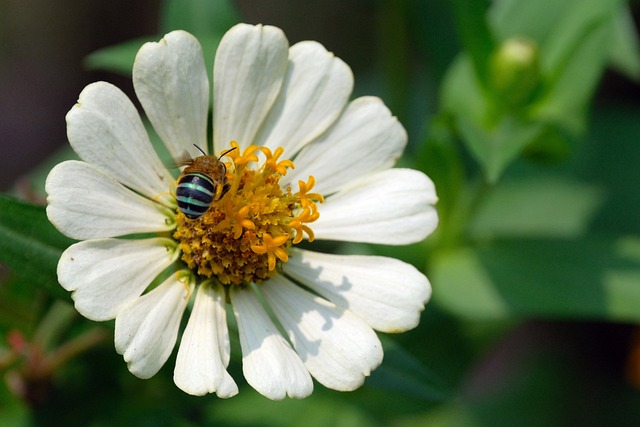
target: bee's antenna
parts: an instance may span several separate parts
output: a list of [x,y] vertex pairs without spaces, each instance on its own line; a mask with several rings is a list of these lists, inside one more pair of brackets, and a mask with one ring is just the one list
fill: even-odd
[[231,148],[225,151],[220,155],[218,159],[220,159],[230,152],[238,148],[236,147],[232,147],[234,148]]
[[203,149],[198,146],[199,145],[193,144],[203,155],[207,155],[206,154]]

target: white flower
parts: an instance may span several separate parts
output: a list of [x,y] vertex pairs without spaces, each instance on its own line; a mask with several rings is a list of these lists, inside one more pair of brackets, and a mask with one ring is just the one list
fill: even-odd
[[[244,375],[248,383],[268,398],[305,397],[313,391],[312,377],[330,389],[355,390],[382,361],[382,347],[374,331],[401,332],[415,327],[431,291],[427,278],[411,265],[387,257],[325,254],[291,246],[304,238],[400,245],[420,241],[434,230],[438,220],[434,205],[437,199],[432,182],[420,171],[391,168],[403,151],[407,139],[405,130],[377,97],[362,97],[349,102],[354,79],[348,66],[317,43],[305,41],[290,47],[282,31],[274,27],[239,24],[223,37],[216,54],[213,87],[213,153],[226,152],[226,174],[215,188],[228,184],[204,214],[190,220],[176,203],[175,179],[156,154],[133,103],[117,88],[102,81],[87,86],[67,116],[68,140],[82,161],[65,161],[52,169],[46,183],[49,219],[63,234],[81,241],[65,250],[58,265],[59,282],[72,293],[78,311],[91,320],[115,320],[115,346],[136,376],[150,378],[164,365],[178,339],[180,320],[193,297],[188,323],[180,340],[173,380],[185,392],[198,395],[214,392],[221,397],[232,397],[239,389],[226,370],[231,356],[226,311],[230,303],[239,331]],[[200,155],[194,145],[208,150],[209,83],[199,42],[185,31],[173,31],[157,43],[147,43],[138,51],[133,70],[134,88],[148,118],[176,163]]]

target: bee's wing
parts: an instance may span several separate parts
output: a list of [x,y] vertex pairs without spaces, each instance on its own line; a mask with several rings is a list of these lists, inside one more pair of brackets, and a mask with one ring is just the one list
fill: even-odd
[[178,159],[174,160],[173,164],[170,166],[173,168],[179,168],[183,167],[188,166],[193,162],[193,158],[191,156],[187,151],[188,150],[184,150],[182,154],[180,155]]

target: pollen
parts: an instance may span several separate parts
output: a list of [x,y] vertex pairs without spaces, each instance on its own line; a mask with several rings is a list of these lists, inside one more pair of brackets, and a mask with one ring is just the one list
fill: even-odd
[[295,164],[290,160],[279,160],[284,151],[281,147],[273,152],[265,147],[250,146],[241,152],[235,140],[230,145],[234,149],[225,155],[232,161],[225,163],[228,189],[222,198],[213,203],[203,215],[193,219],[188,218],[178,209],[176,219],[177,226],[173,236],[178,242],[183,261],[199,276],[216,279],[224,285],[239,285],[251,282],[260,283],[272,277],[277,271],[279,264],[288,262],[288,250],[292,245],[300,243],[305,237],[312,242],[315,236],[309,225],[319,218],[317,203],[324,202],[321,194],[311,192],[316,180],[311,175],[306,182],[299,180],[297,193],[289,187],[282,188],[279,181]]

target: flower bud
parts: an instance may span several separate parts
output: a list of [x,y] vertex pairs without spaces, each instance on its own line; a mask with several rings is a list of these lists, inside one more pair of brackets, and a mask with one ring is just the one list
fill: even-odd
[[512,38],[503,42],[493,54],[490,59],[490,82],[495,93],[509,106],[521,106],[528,101],[539,82],[540,76],[538,47],[534,41],[522,38]]

